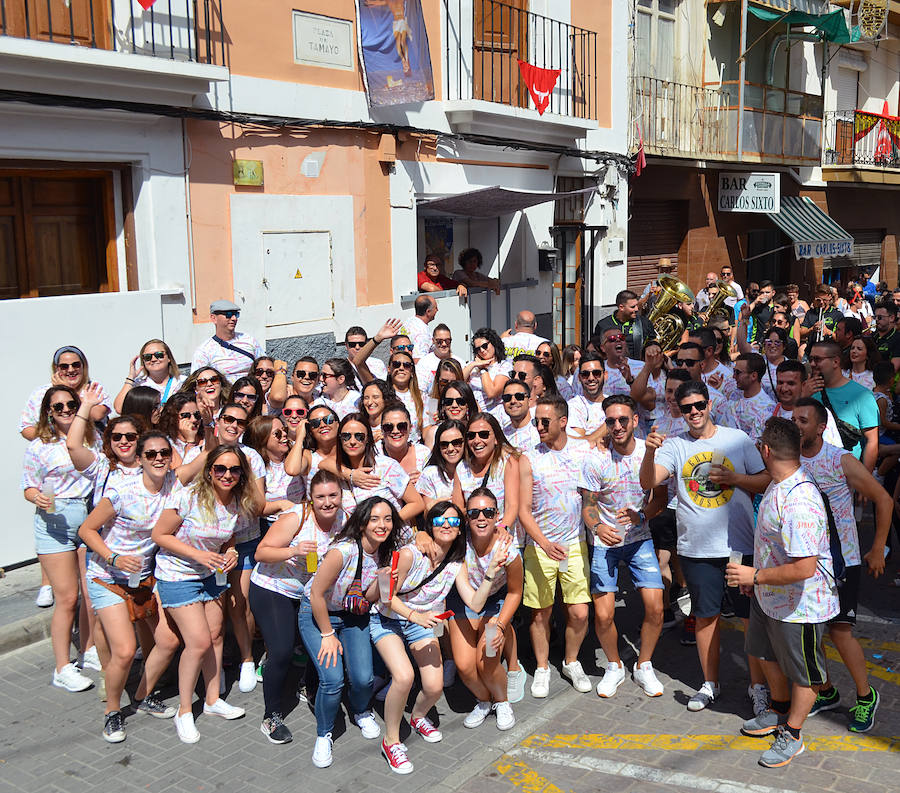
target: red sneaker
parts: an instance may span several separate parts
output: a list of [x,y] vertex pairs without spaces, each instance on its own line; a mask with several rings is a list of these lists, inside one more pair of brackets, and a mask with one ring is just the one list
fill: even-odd
[[430,721],[427,717],[413,718],[410,723],[413,730],[421,736],[426,742],[433,743],[442,741],[442,734]]
[[404,744],[398,742],[389,746],[383,741],[381,747],[381,751],[388,763],[391,770],[396,773],[403,775],[413,772],[413,764],[409,761]]

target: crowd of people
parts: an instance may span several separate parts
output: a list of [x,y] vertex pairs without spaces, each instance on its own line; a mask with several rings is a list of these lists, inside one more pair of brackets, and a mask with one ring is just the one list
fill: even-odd
[[[474,730],[490,717],[501,731],[515,726],[514,702],[549,696],[551,630],[563,636],[562,674],[576,691],[611,698],[629,676],[648,698],[665,693],[652,661],[662,629],[680,625],[681,643],[696,646],[703,683],[687,702],[687,711],[703,711],[737,678],[720,676],[720,616],[739,616],[746,627],[748,719],[740,728],[745,735],[775,737],[759,764],[783,767],[802,751],[805,718],[838,705],[821,644],[827,632],[856,684],[848,727],[855,733],[872,729],[879,700],[854,631],[860,576],[883,574],[897,491],[900,425],[894,422],[894,387],[900,354],[896,303],[879,301],[864,324],[855,298],[838,314],[829,287],[817,287],[812,307],[764,282],[730,313],[703,318],[703,307],[681,307],[689,321],[674,349],[663,349],[648,318],[660,289],[656,281],[641,295],[623,290],[584,348],[541,338],[533,312],[520,311],[512,329],[476,329],[469,361],[453,358],[451,329],[437,321],[437,304],[424,288],[409,319],[390,319],[373,335],[355,325],[344,334],[346,358],[273,360],[256,340],[236,329],[241,309],[224,299],[209,306],[215,334],[195,352],[189,372],[182,374],[165,340],[145,342],[115,394],[90,378],[85,352],[63,345],[52,355],[50,382],[34,390],[22,414],[24,497],[35,505],[35,546],[46,581],[38,605],[52,606],[53,684],[76,693],[94,685],[83,669],[102,670],[103,739],[125,741],[125,687],[136,656],[143,658],[132,710],[172,721],[181,742],[201,739],[191,707],[202,674],[203,714],[236,720],[246,713],[225,700],[222,645],[229,623],[239,655],[238,688],[249,693],[262,681],[264,734],[275,744],[291,742],[283,690],[294,659],[308,657],[301,691],[314,711],[317,735],[311,758],[318,768],[333,764],[333,729],[343,699],[364,739],[381,739],[381,753],[394,773],[411,773],[414,751],[400,738],[407,704],[418,674],[419,688],[409,715],[409,731],[429,743],[443,740],[432,706],[457,675],[476,701],[463,726]],[[626,566],[643,608],[638,655],[629,670],[621,658],[615,617],[620,568]],[[599,681],[592,681],[579,660],[591,620],[608,663]],[[178,704],[165,703],[158,684],[178,651]],[[856,523],[868,503],[874,506],[875,535],[871,548],[861,549]],[[519,641],[528,641],[536,663],[530,680],[519,660]],[[473,285],[478,251],[459,263]],[[72,663],[69,643],[77,619],[81,653]],[[440,268],[427,261],[425,281],[442,286]],[[384,700],[382,725],[372,711],[375,697]]]

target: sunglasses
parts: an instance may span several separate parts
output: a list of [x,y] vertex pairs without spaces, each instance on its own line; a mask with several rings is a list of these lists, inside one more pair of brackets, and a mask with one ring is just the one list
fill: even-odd
[[607,427],[612,428],[617,424],[623,428],[627,427],[631,420],[631,418],[627,417],[611,417],[605,419],[605,423]]
[[467,431],[466,436],[467,440],[474,440],[477,436],[477,438],[486,439],[490,438],[492,434],[490,430],[480,430],[478,431]]
[[466,402],[464,398],[460,397],[451,397],[445,396],[443,399],[444,406],[465,406]]
[[443,339],[433,338],[433,344],[437,346],[450,346],[453,340],[449,339]]
[[401,361],[395,360],[390,362],[391,368],[395,370],[403,368],[402,369],[411,371],[415,365],[408,361]]
[[431,524],[435,527],[440,527],[446,525],[450,527],[458,528],[461,522],[459,517],[447,517],[441,516],[433,519]]
[[72,363],[58,363],[57,367],[59,370],[64,372],[69,370],[70,368],[73,370],[78,370],[82,368],[83,362],[77,361]]
[[163,351],[157,351],[155,352],[142,354],[142,360],[145,362],[149,362],[154,359],[158,360],[162,360],[166,357],[166,353]]
[[288,437],[288,433],[282,429],[275,429],[272,433],[277,440],[281,440],[284,438]]
[[397,432],[404,433],[409,430],[409,422],[402,421],[395,424],[382,422],[381,428],[384,433],[392,433],[396,430]]
[[552,352],[545,350],[543,351],[539,350],[535,352],[536,357],[549,359],[552,358]]
[[511,379],[516,379],[523,382],[526,380],[528,375],[523,371],[516,371],[511,373]]
[[367,342],[363,341],[348,341],[344,343],[346,347],[351,348],[357,349],[362,347]]
[[764,342],[764,346],[769,347],[773,347],[782,345],[784,343],[780,340],[767,340]]
[[700,400],[695,402],[680,404],[678,406],[680,411],[683,415],[687,415],[691,413],[696,409],[699,413],[707,408],[708,402],[707,400]]
[[549,428],[552,419],[544,417],[539,418],[535,417],[532,421],[533,426],[537,428],[542,427],[545,429]]
[[461,448],[463,444],[463,438],[456,438],[449,440],[440,440],[438,445],[441,450],[445,450],[451,447],[454,448]]
[[204,387],[210,385],[217,385],[221,382],[219,376],[212,376],[205,378],[199,378],[196,380],[196,384],[201,387]]
[[327,425],[331,425],[337,422],[336,416],[328,415],[321,418],[315,418],[308,421],[309,426],[313,429],[317,429],[321,424]]
[[595,369],[581,369],[579,372],[579,376],[584,379],[601,379],[604,374],[604,370],[599,368]]
[[473,344],[473,347],[476,352],[486,351],[490,345],[490,342],[485,342],[479,345]]
[[286,409],[282,409],[282,415],[286,417],[296,416],[300,418],[304,418],[308,413],[307,409],[303,408],[293,409],[288,409],[284,408]]
[[700,362],[699,359],[675,358],[671,362],[677,367],[689,367],[694,365]]
[[506,393],[502,395],[502,401],[505,403],[511,402],[514,399],[520,402],[526,400],[527,396],[524,392],[515,392],[513,393]]
[[73,400],[70,400],[64,403],[62,402],[53,403],[50,407],[52,411],[59,414],[66,410],[72,411],[77,409],[78,403]]
[[328,379],[329,377],[333,377],[335,378],[339,375],[337,375],[333,373],[321,371],[318,378],[324,381]]
[[254,402],[257,400],[258,396],[255,392],[251,393],[243,392],[239,392],[234,395],[234,400],[246,400]]
[[181,412],[178,414],[180,419],[188,419],[201,420],[202,418],[200,411],[196,411],[192,412]]
[[134,432],[126,432],[122,433],[118,432],[114,432],[109,436],[113,442],[118,442],[124,439],[129,442],[133,442],[138,438],[138,434]]
[[149,461],[154,461],[158,456],[161,460],[170,459],[172,456],[172,451],[170,448],[158,449],[152,449],[144,451],[143,456]]
[[220,464],[214,464],[211,469],[214,476],[218,478],[224,477],[226,473],[230,473],[232,477],[239,478],[242,474],[242,468],[239,466],[231,466],[231,467]]
[[266,377],[273,378],[275,373],[274,369],[266,369],[258,368],[254,370],[254,373],[257,378]]
[[626,336],[623,334],[609,334],[604,341],[609,342],[622,342],[626,341]]
[[227,414],[223,414],[220,418],[226,425],[236,424],[240,427],[246,427],[248,420]]
[[398,345],[392,348],[393,351],[413,352],[414,348],[414,344],[409,344],[407,345]]
[[305,370],[297,369],[294,373],[295,377],[300,380],[314,380],[318,378],[319,374],[318,370]]
[[229,310],[227,311],[223,311],[213,312],[217,315],[230,319],[239,317],[240,312],[236,310]]
[[357,432],[353,433],[347,432],[341,432],[340,435],[340,440],[344,442],[348,442],[352,438],[359,442],[364,442],[368,439],[366,433],[362,432]]
[[473,508],[467,509],[466,514],[470,520],[474,520],[483,514],[485,518],[492,519],[496,517],[498,509],[493,507],[489,507],[487,508]]

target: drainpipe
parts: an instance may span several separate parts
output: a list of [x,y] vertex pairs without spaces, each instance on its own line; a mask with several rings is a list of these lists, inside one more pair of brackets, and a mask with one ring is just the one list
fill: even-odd
[[[743,147],[742,142],[744,114],[744,94],[746,71],[746,57],[740,59],[739,67],[738,90],[738,112],[737,135],[737,157],[738,161],[742,161]],[[746,54],[747,34],[747,26],[748,0],[742,0],[741,7],[740,36],[740,43],[739,52]]]

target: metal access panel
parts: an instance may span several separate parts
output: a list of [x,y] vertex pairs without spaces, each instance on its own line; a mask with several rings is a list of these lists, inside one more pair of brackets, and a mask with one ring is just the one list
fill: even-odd
[[270,327],[301,322],[329,320],[334,318],[331,233],[327,231],[305,231],[301,232],[263,232],[263,290],[268,304],[266,326]]

